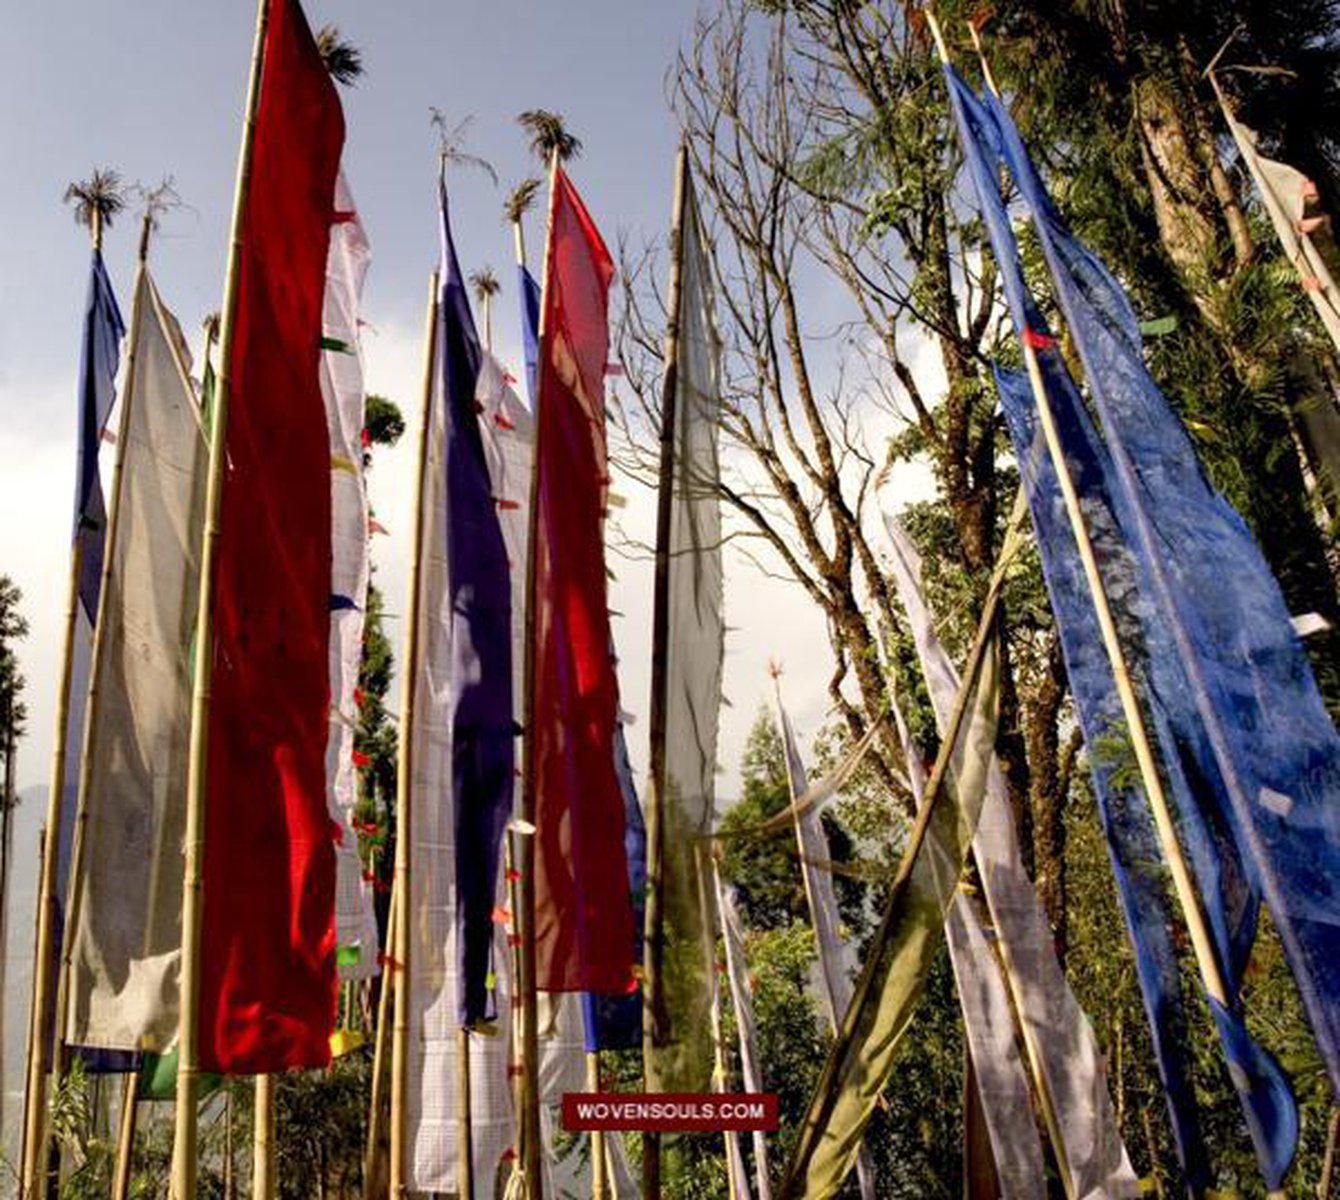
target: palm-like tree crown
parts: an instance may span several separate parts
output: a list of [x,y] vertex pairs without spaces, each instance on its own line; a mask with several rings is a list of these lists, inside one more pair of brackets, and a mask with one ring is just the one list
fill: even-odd
[[64,194],[64,203],[72,206],[76,223],[96,232],[98,226],[106,228],[111,226],[115,218],[125,207],[126,201],[124,185],[118,172],[107,168],[94,169],[89,179],[70,183]]
[[517,118],[518,123],[531,135],[530,149],[547,164],[556,150],[560,161],[565,162],[580,155],[583,143],[567,129],[562,114],[542,109],[523,111]]
[[361,52],[355,44],[341,36],[339,28],[331,23],[320,28],[316,36],[317,48],[330,75],[339,85],[353,86],[365,71]]

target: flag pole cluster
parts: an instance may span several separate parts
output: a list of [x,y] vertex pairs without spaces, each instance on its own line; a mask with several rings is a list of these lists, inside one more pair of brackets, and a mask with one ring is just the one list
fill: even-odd
[[[186,341],[147,267],[147,215],[127,329],[113,295],[97,213],[80,370],[77,490],[37,932],[20,1185],[26,1199],[48,1186],[51,1090],[71,1058],[124,1078],[114,1194],[128,1192],[138,1096],[175,1100],[172,1197],[198,1195],[200,1099],[221,1076],[255,1076],[254,1190],[277,1186],[276,1075],[324,1068],[359,1044],[351,991],[380,974],[364,1195],[637,1196],[621,1138],[594,1134],[574,1149],[558,1132],[562,1093],[601,1086],[603,1053],[640,1049],[645,1091],[728,1091],[734,1041],[746,1090],[766,1088],[742,922],[718,853],[716,778],[725,634],[721,446],[723,383],[710,240],[683,145],[676,160],[659,451],[645,826],[620,701],[605,545],[611,469],[606,410],[613,258],[555,149],[540,282],[528,271],[520,212],[513,215],[528,404],[478,331],[450,222],[446,153],[438,183],[438,263],[430,276],[401,676],[392,897],[381,934],[359,843],[359,682],[371,572],[365,388],[360,340],[369,243],[341,165],[346,131],[340,99],[298,0],[259,0],[217,348],[196,385]],[[1299,1110],[1288,1075],[1249,1026],[1243,986],[1263,907],[1277,931],[1331,1082],[1340,1088],[1340,745],[1277,585],[1242,521],[1204,477],[1184,430],[1144,365],[1138,323],[1116,279],[1063,222],[983,58],[983,95],[954,70],[940,25],[928,11],[959,143],[1024,369],[995,364],[995,384],[1022,480],[961,672],[938,639],[913,543],[881,487],[889,579],[906,618],[939,740],[932,766],[895,696],[827,778],[811,784],[792,720],[776,696],[789,802],[749,836],[794,835],[832,1043],[777,1191],[781,1197],[834,1196],[854,1170],[863,1200],[882,1194],[867,1135],[944,939],[962,1011],[974,1149],[1004,1200],[1044,1193],[1049,1152],[1067,1198],[1138,1195],[1094,1031],[1069,985],[1021,852],[999,762],[1001,602],[1030,518],[1066,666],[1182,1171],[1197,1194],[1213,1187],[1187,1032],[1192,1018],[1174,940],[1180,919],[1267,1190],[1278,1196],[1300,1140]],[[882,920],[859,967],[842,926],[823,815],[883,733],[904,761],[912,817]],[[1327,222],[1305,177],[1263,156],[1214,82],[1231,133],[1279,238],[1331,337],[1340,340]],[[1026,275],[1004,176],[1016,188],[1075,358],[1066,358]],[[640,1194],[657,1199],[679,1142],[646,1136]],[[751,1195],[744,1142],[729,1132],[722,1147],[731,1200]],[[766,1137],[751,1136],[754,1191],[773,1196]],[[103,498],[98,448],[116,443],[109,504]],[[1139,769],[1122,773],[1102,748],[1117,743]]]

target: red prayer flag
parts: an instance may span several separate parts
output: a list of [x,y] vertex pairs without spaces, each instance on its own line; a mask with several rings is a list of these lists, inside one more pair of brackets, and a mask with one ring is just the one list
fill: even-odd
[[537,984],[542,990],[622,993],[631,972],[634,929],[625,853],[623,800],[614,767],[613,743],[617,713],[617,689],[611,660],[603,529],[608,470],[603,382],[608,351],[608,291],[614,273],[611,258],[572,184],[561,169],[556,172],[550,211],[550,237],[538,377],[532,620],[531,773],[537,831],[535,853]]
[[256,1074],[327,1065],[336,1016],[335,855],[326,803],[324,765],[329,707],[328,646],[331,575],[330,449],[318,372],[329,233],[344,127],[340,104],[297,0],[273,0],[267,29],[249,185],[241,201],[242,234],[231,357],[226,457],[214,574],[214,640],[206,807],[199,1053],[204,1071]]

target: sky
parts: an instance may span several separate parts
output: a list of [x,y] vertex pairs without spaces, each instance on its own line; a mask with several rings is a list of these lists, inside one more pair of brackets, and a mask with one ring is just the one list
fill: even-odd
[[[167,304],[194,337],[205,314],[220,307],[225,247],[254,19],[249,0],[142,0],[115,6],[84,0],[11,0],[6,19],[7,68],[0,72],[0,160],[9,167],[0,196],[0,567],[20,586],[33,632],[21,650],[31,717],[18,764],[21,789],[43,783],[48,773],[73,494],[75,386],[80,318],[88,272],[88,242],[60,200],[67,183],[103,166],[150,185],[170,175],[184,207],[167,215],[153,246],[150,265]],[[514,117],[532,106],[559,110],[585,146],[570,171],[610,246],[664,238],[669,219],[676,130],[665,98],[668,71],[695,18],[692,4],[582,0],[578,2],[305,0],[312,27],[333,21],[363,52],[367,74],[343,95],[348,130],[344,165],[371,240],[374,259],[364,299],[368,388],[399,401],[411,425],[399,449],[379,453],[372,477],[373,503],[390,536],[375,540],[374,561],[392,613],[403,607],[412,484],[411,464],[427,277],[435,261],[435,145],[429,106],[441,108],[452,123],[472,117],[465,148],[493,162],[502,183],[497,189],[482,172],[461,170],[452,180],[453,223],[466,271],[490,264],[505,283],[493,317],[495,350],[521,376],[511,237],[501,215],[502,196],[516,180],[539,173]],[[727,560],[727,646],[719,798],[725,806],[738,788],[738,760],[751,723],[770,693],[769,660],[782,660],[788,706],[807,740],[827,719],[826,685],[833,665],[822,620],[799,588],[770,578],[732,554]],[[639,720],[629,731],[636,765],[644,765],[650,632],[650,573],[647,563],[614,557],[612,586],[624,708]],[[108,233],[105,256],[124,309],[128,309],[139,218],[129,213]],[[652,496],[634,484],[614,481],[629,502],[618,518],[634,536],[651,530]],[[543,229],[533,220],[527,234],[533,257],[540,255]]]

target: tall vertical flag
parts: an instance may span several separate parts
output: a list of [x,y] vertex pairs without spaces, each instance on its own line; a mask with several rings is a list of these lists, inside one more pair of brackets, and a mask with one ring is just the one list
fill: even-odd
[[[1333,1084],[1340,1088],[1340,738],[1322,700],[1278,583],[1242,519],[1206,479],[1187,433],[1145,367],[1138,325],[1126,295],[1100,262],[1069,233],[1034,170],[1007,109],[987,99],[1002,137],[1004,157],[1029,207],[1069,326],[1083,361],[1112,462],[1113,499],[1140,572],[1142,592],[1163,614],[1176,653],[1151,657],[1154,688],[1162,696],[1179,695],[1202,723],[1200,770],[1221,779],[1213,818],[1227,828],[1276,925]],[[1233,563],[1232,586],[1225,587],[1222,563]]]
[[367,978],[377,973],[378,938],[370,886],[364,878],[352,813],[358,801],[353,739],[358,721],[356,694],[362,654],[364,620],[369,579],[369,512],[362,446],[366,403],[361,342],[360,304],[364,280],[371,260],[370,245],[343,172],[337,180],[325,289],[320,377],[329,431],[332,525],[331,628],[329,649],[330,723],[326,749],[327,796],[330,818],[343,830],[336,842],[336,917],[337,963],[342,979]]
[[115,539],[102,603],[95,669],[99,694],[90,709],[85,748],[80,898],[70,930],[70,981],[66,1038],[74,1045],[110,1050],[164,1052],[175,1039],[179,1014],[182,876],[180,866],[189,737],[191,638],[196,615],[207,446],[181,331],[161,299],[146,268],[140,268],[125,393]]
[[412,877],[415,949],[410,957],[412,1048],[410,1115],[413,1159],[410,1178],[418,1190],[454,1191],[459,1163],[457,1096],[458,1025],[479,1028],[500,1016],[502,1030],[470,1037],[473,1155],[477,1179],[488,1188],[514,1137],[507,1069],[507,1013],[498,1012],[501,960],[496,954],[501,836],[511,810],[517,685],[516,605],[525,541],[518,543],[518,480],[527,471],[524,409],[504,381],[500,367],[480,349],[449,225],[443,194],[441,291],[424,503],[424,541],[420,604],[423,628],[415,723],[413,841],[424,852]]
[[939,946],[947,910],[955,894],[978,818],[993,756],[999,709],[999,661],[997,621],[1000,593],[1006,573],[1021,549],[1022,508],[1017,504],[1011,515],[997,565],[984,600],[978,630],[921,808],[909,833],[886,911],[869,949],[850,1004],[807,1111],[781,1192],[788,1200],[834,1194],[857,1161],[864,1130],[885,1086]]
[[651,708],[651,778],[646,951],[653,984],[649,989],[644,1056],[648,1088],[669,1091],[703,1090],[712,1076],[709,1011],[714,981],[705,975],[715,947],[715,890],[704,876],[706,846],[715,820],[715,781],[724,635],[718,442],[721,399],[720,342],[715,322],[710,265],[686,158],[680,153],[677,284],[662,417]]
[[[479,1028],[496,1019],[495,943],[501,839],[511,813],[514,777],[513,578],[500,510],[506,498],[496,493],[481,417],[496,422],[506,409],[478,398],[482,376],[502,383],[485,365],[450,227],[445,187],[441,196],[441,261],[438,321],[421,518],[423,533],[417,602],[420,626],[413,730],[410,843],[415,850],[409,901],[411,949],[408,969],[410,1182],[415,1191],[456,1191],[460,1157],[456,1086],[460,1027]],[[506,1037],[483,1034],[470,1037],[471,1087],[482,1103],[471,1115],[486,1180],[511,1142],[512,1114],[506,1079]]]
[[[1046,913],[1021,860],[1013,817],[999,763],[992,762],[973,846],[986,912],[991,919],[1000,967],[991,953],[978,909],[961,893],[952,909],[948,936],[985,1117],[1003,1186],[1013,1181],[1020,1197],[1030,1193],[1018,1184],[1032,1169],[1019,1163],[1020,1148],[1037,1139],[1031,1117],[1028,1130],[1008,1127],[1020,1110],[1007,1099],[1016,1093],[1016,1076],[1000,1068],[1013,1050],[1015,1014],[1060,1168],[1068,1177],[1070,1195],[1132,1195],[1137,1188],[1108,1092],[1103,1057],[1089,1021],[1072,992],[1059,963]],[[920,557],[895,516],[885,507],[885,520],[892,548],[891,573],[910,626],[938,725],[945,726],[961,681],[939,638],[921,588]],[[988,1094],[994,1083],[1009,1095]],[[916,792],[918,771],[909,765]]]
[[[613,742],[615,768],[623,801],[625,825],[625,844],[635,928],[635,954],[640,961],[640,942],[646,874],[646,834],[627,747],[624,721],[621,713],[617,720]],[[627,990],[615,995],[586,992],[582,997],[586,1050],[590,1052],[635,1048],[641,1044],[641,995]],[[521,317],[528,392],[533,407],[535,396],[539,343],[540,288],[524,264],[518,264],[518,273]],[[528,413],[526,419],[530,435],[528,444],[533,452],[533,427]],[[611,653],[617,677],[618,657],[611,640]]]
[[199,1060],[204,1069],[252,1075],[328,1063],[336,1005],[335,842],[341,833],[328,814],[325,770],[330,697],[329,656],[332,543],[330,443],[319,376],[326,269],[344,124],[339,100],[297,0],[271,0],[248,180],[240,202],[241,238],[229,362],[224,365],[229,411],[213,573],[213,628],[212,671],[204,825],[203,902],[200,966]]
[[[764,1090],[752,996],[752,977],[748,971],[745,953],[743,925],[739,916],[733,889],[724,885],[713,861],[713,875],[721,922],[726,964],[726,973],[739,1040],[741,1074],[746,1092],[759,1093]],[[772,1200],[766,1134],[761,1130],[753,1130],[752,1139],[756,1192],[760,1200]]]
[[[73,540],[79,566],[76,609],[70,649],[69,705],[63,735],[65,770],[55,845],[53,882],[56,919],[52,942],[52,958],[46,967],[53,982],[62,951],[67,885],[73,846],[77,804],[78,768],[83,744],[85,712],[90,678],[94,628],[97,617],[103,569],[107,516],[99,468],[99,451],[115,397],[115,383],[126,329],[100,249],[94,248],[85,310],[79,376],[77,466]],[[44,1023],[52,1021],[51,1010],[41,1016]]]
[[[812,808],[797,815],[794,820],[801,874],[817,947],[824,1002],[834,1034],[840,1028],[853,993],[852,972],[854,963],[849,946],[842,936],[838,907],[831,872],[822,867],[832,859],[820,812]],[[778,683],[775,699],[793,807],[808,790],[807,774],[789,717],[783,705]],[[856,1162],[860,1190],[863,1200],[872,1200],[875,1195],[873,1166],[863,1145]]]
[[[1021,262],[999,187],[997,164],[1003,157],[1026,194],[1045,195],[1027,162],[1005,109],[993,96],[981,103],[950,68],[946,68],[953,106],[1016,330],[1035,350],[1045,393],[1077,491],[1108,596],[1119,616],[1119,633],[1151,698],[1151,716],[1170,790],[1179,807],[1181,837],[1195,868],[1202,903],[1211,928],[1217,968],[1229,983],[1230,996],[1209,1000],[1267,1184],[1275,1188],[1291,1159],[1297,1135],[1297,1112],[1280,1068],[1248,1035],[1237,994],[1255,930],[1257,888],[1218,808],[1223,785],[1190,690],[1176,674],[1179,656],[1166,607],[1148,603],[1148,575],[1133,547],[1110,460],[1023,279]],[[1103,761],[1105,743],[1128,737],[1114,697],[1113,669],[1104,654],[1095,656],[1097,619],[1068,525],[1063,522],[1056,465],[1039,455],[1031,384],[1016,373],[997,370],[997,384],[1016,445],[1083,728],[1090,747],[1099,797],[1180,1152],[1189,1178],[1203,1182],[1209,1178],[1188,1082],[1176,968],[1168,931],[1163,880],[1146,866],[1157,843],[1151,819],[1135,789],[1116,790],[1113,765]],[[1070,247],[1092,269],[1085,281],[1108,306],[1096,323],[1105,325],[1118,309],[1101,266],[1071,240]],[[1145,370],[1137,358],[1124,364],[1121,374],[1130,381]]]
[[537,987],[549,991],[623,992],[632,985],[634,931],[624,841],[623,801],[614,767],[613,739],[617,715],[617,687],[612,666],[603,535],[609,472],[605,428],[604,377],[608,343],[608,295],[614,264],[574,187],[561,168],[554,169],[538,379],[529,626],[531,630],[527,781],[537,829],[534,868]]

